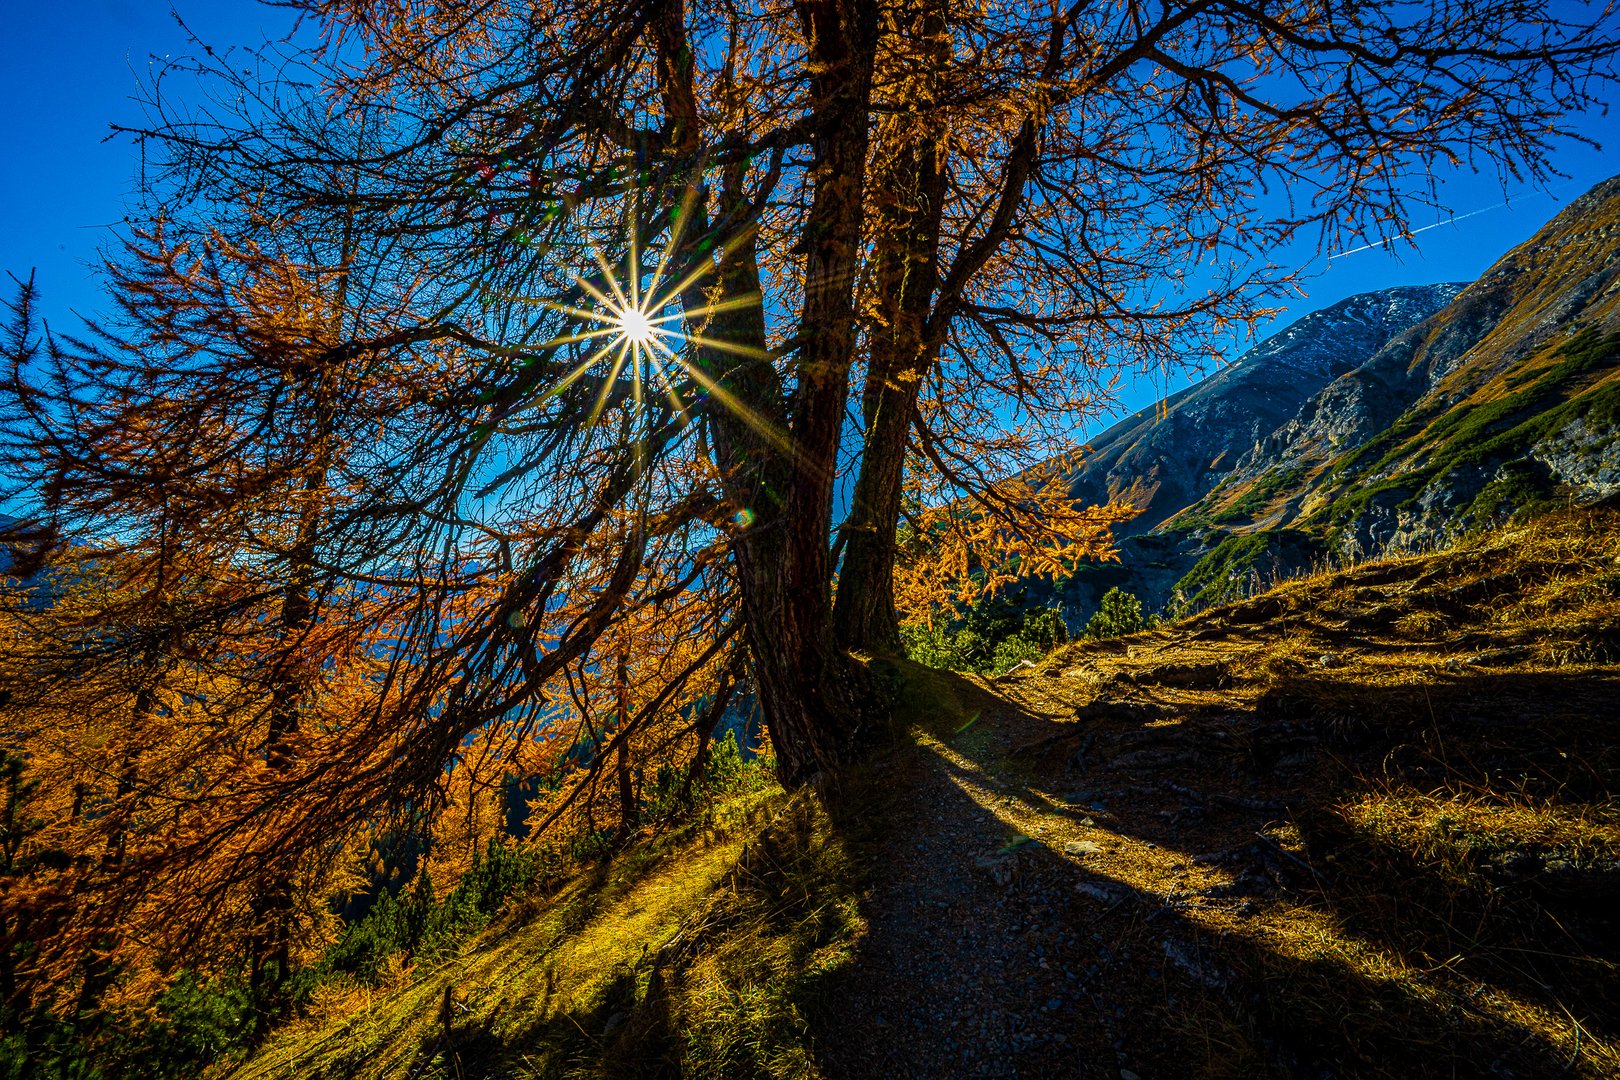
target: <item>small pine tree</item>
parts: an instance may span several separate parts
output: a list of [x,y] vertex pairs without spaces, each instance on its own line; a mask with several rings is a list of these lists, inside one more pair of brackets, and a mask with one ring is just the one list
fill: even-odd
[[1143,616],[1141,601],[1133,594],[1125,592],[1116,586],[1108,590],[1101,599],[1099,609],[1088,621],[1085,630],[1086,636],[1094,638],[1112,637],[1136,632],[1147,628],[1148,624]]

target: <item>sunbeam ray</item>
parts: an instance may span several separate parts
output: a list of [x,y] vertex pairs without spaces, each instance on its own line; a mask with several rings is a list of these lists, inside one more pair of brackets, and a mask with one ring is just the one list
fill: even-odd
[[[716,268],[712,257],[699,259],[694,266],[676,268],[673,262],[694,196],[689,192],[650,273],[642,269],[638,237],[629,237],[624,267],[618,267],[593,243],[591,253],[601,275],[574,277],[575,286],[589,299],[585,304],[550,302],[542,305],[583,325],[546,342],[553,349],[580,343],[601,343],[541,397],[551,401],[599,365],[607,365],[586,424],[595,425],[615,398],[614,389],[629,367],[628,400],[617,399],[640,414],[662,398],[684,424],[689,422],[698,399],[706,397],[736,416],[777,451],[798,458],[790,436],[756,412],[685,354],[684,345],[770,363],[773,353],[705,333],[713,315],[761,303],[758,294],[728,297],[687,307],[687,294]],[[683,394],[682,385],[699,391],[696,401]],[[649,393],[646,383],[655,381],[659,392]]]

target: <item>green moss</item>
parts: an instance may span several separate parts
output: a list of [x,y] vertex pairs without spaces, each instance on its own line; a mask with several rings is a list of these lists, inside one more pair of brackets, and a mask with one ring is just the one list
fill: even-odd
[[1357,488],[1319,509],[1306,519],[1305,525],[1343,525],[1362,515],[1372,504],[1393,492],[1403,492],[1410,494],[1421,488],[1428,477],[1426,473],[1408,474],[1389,478]]
[[1553,484],[1529,461],[1514,461],[1505,465],[1498,476],[1482,488],[1464,515],[1470,531],[1493,526],[1516,517],[1529,515],[1552,506]]
[[1206,511],[1200,508],[1204,505],[1201,501],[1197,508],[1190,508],[1180,512],[1167,522],[1165,529],[1182,532],[1190,532],[1212,528],[1215,524],[1214,518]]
[[[1328,473],[1331,480],[1343,480],[1358,475],[1375,474],[1383,471],[1400,457],[1402,448],[1432,422],[1439,413],[1438,406],[1431,405],[1426,407],[1419,407],[1402,414],[1389,427],[1378,433],[1357,448],[1341,456]],[[1371,466],[1364,464],[1375,455],[1379,455]]]

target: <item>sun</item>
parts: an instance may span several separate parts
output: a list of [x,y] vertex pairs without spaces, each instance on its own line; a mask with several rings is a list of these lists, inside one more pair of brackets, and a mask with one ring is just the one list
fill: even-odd
[[652,320],[645,312],[634,306],[627,306],[616,313],[617,330],[625,341],[638,348],[648,348],[655,339],[657,329]]
[[[600,273],[572,276],[579,295],[575,301],[540,301],[573,324],[545,345],[552,349],[583,345],[571,368],[543,394],[548,399],[557,397],[594,372],[601,382],[585,424],[594,426],[625,376],[630,381],[629,403],[639,411],[661,395],[684,422],[695,403],[706,399],[733,413],[786,454],[794,452],[788,436],[752,410],[688,354],[695,350],[729,354],[746,362],[774,362],[773,353],[708,335],[706,329],[713,317],[728,310],[761,305],[758,292],[688,305],[688,293],[717,267],[713,258],[701,255],[679,273],[670,275],[674,255],[682,248],[678,223],[653,260],[646,260],[633,230],[627,238],[622,265],[608,258],[594,242],[588,246]],[[672,218],[682,223],[691,219],[690,204]],[[687,199],[698,198],[695,188]]]

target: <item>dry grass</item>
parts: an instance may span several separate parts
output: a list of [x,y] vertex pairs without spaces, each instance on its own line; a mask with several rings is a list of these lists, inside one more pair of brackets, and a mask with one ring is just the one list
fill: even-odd
[[430,970],[407,973],[402,985],[344,1017],[316,1016],[286,1028],[232,1077],[596,1077],[652,1075],[815,1077],[801,1009],[813,1006],[818,979],[846,962],[860,925],[846,845],[816,796],[775,792],[745,796],[719,819],[730,824],[644,842],[547,898],[533,898],[469,944],[460,955]]
[[[1334,1076],[1493,1075],[1620,1076],[1620,671],[1620,514],[1603,509],[1560,513],[1463,543],[1453,550],[1319,572],[1160,630],[1110,643],[1077,643],[1049,657],[1041,675],[1006,683],[1011,699],[1047,717],[1079,709],[1072,739],[1088,739],[1087,786],[1119,811],[1089,868],[1164,906],[1118,926],[1119,940],[1149,954],[1164,940],[1199,943],[1203,975],[1156,1002],[1140,1002],[1134,1023],[1165,1028],[1165,1075],[1244,1076],[1328,1069]],[[1079,783],[1068,769],[1033,782],[1053,792]]]

